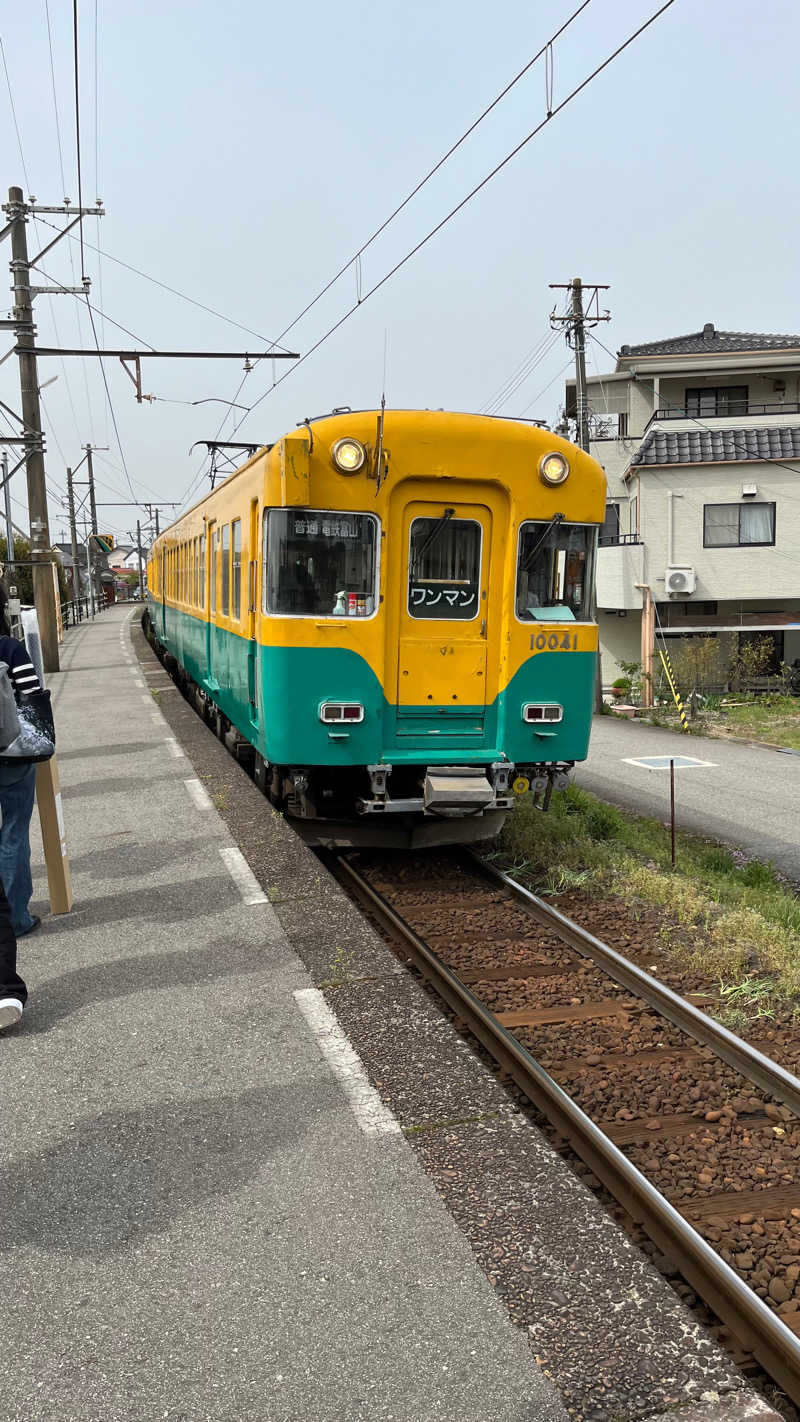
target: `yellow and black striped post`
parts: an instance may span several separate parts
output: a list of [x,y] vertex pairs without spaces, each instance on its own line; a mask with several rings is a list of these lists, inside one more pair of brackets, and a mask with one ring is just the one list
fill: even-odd
[[666,677],[676,705],[681,722],[681,728],[684,733],[690,734],[690,729],[682,700],[675,684],[674,673],[668,651],[659,648],[659,654]]

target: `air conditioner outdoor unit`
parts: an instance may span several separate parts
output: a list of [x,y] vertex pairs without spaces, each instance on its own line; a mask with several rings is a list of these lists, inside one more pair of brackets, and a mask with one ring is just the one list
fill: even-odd
[[686,594],[694,593],[696,586],[695,568],[685,566],[681,567],[671,566],[666,568],[665,582],[666,590],[669,595]]

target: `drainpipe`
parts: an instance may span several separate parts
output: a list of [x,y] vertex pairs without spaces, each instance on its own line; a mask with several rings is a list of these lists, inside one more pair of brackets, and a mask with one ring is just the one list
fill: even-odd
[[649,585],[638,584],[634,586],[643,593],[643,601],[641,625],[642,701],[643,708],[653,707],[654,645],[655,619],[653,598]]

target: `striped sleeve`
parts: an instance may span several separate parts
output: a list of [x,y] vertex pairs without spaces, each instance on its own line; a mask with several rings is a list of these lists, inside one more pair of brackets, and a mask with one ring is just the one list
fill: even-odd
[[15,691],[20,694],[25,694],[40,690],[40,684],[32,663],[25,660],[21,660],[10,667],[11,677]]

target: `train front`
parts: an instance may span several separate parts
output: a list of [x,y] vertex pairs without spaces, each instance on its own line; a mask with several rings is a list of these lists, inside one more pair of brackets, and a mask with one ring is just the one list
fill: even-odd
[[563,783],[570,766],[586,756],[593,704],[598,629],[589,617],[596,536],[605,512],[605,479],[599,464],[563,439],[535,427],[477,416],[393,411],[336,414],[312,422],[274,447],[268,456],[259,683],[271,794],[320,843],[421,844],[483,839],[497,833],[516,793],[543,792]]

